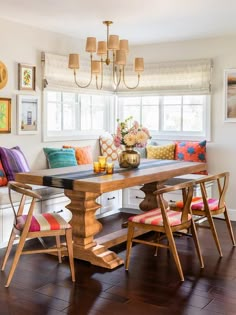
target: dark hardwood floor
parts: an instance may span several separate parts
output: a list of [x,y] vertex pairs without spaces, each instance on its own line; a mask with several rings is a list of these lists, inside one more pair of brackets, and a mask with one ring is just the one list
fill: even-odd
[[[76,284],[71,282],[67,258],[64,259],[62,264],[58,264],[55,256],[41,254],[22,256],[19,263],[11,284],[9,288],[4,287],[13,254],[10,258],[5,272],[0,272],[0,315],[32,315],[37,314],[60,315],[64,314],[77,315],[137,315],[172,314],[203,315],[224,314],[231,315],[236,314],[236,248],[232,247],[224,221],[216,219],[216,224],[223,250],[223,258],[219,258],[210,230],[206,228],[205,222],[199,227],[198,231],[205,263],[205,269],[201,271],[193,247],[192,239],[187,237],[176,237],[177,244],[185,276],[185,282],[180,282],[178,273],[172,258],[166,249],[159,249],[158,256],[153,256],[154,248],[139,244],[133,247],[129,271],[125,271],[124,266],[111,270],[100,268],[83,261],[75,260],[76,276]],[[104,232],[111,231],[119,227],[124,219],[121,215],[103,218],[104,226]],[[125,244],[113,248],[121,257],[125,258]],[[39,244],[37,239],[26,246],[35,246]],[[0,258],[2,259],[4,251],[3,248],[0,252]],[[236,231],[236,221],[232,226]]]

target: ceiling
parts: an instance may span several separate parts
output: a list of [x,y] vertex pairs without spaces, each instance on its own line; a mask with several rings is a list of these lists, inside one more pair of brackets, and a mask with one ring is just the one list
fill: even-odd
[[230,0],[138,0],[92,0],[17,0],[0,0],[0,17],[5,19],[64,34],[84,39],[88,36],[95,36],[99,40],[104,40],[106,36],[106,32],[105,27],[102,23],[103,20],[112,20],[114,23],[111,28],[110,34],[117,34],[122,38],[129,39],[130,44],[142,44],[205,38],[212,37],[230,35],[236,34],[236,20],[235,16],[236,8],[236,0]]

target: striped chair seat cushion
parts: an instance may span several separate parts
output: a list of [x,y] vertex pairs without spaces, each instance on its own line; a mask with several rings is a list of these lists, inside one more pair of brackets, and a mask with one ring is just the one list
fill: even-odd
[[[159,226],[163,226],[163,218],[160,209],[153,209],[142,214],[136,215],[129,218],[128,220],[132,222],[139,223],[154,225]],[[175,226],[181,224],[181,216],[182,214],[183,213],[170,210],[166,210],[166,211],[170,226]],[[191,216],[192,215],[188,214],[188,220],[191,220]]]
[[[59,214],[55,213],[43,213],[45,214],[40,214],[32,216],[31,224],[29,230],[30,232],[43,231],[57,230],[71,228],[70,224],[65,221]],[[16,228],[17,229],[21,231],[23,228],[25,224],[27,217],[27,215],[23,215],[18,217],[17,218],[17,222],[15,226]]]
[[[203,211],[204,209],[204,203],[202,198],[200,197],[193,197],[192,200],[191,206],[192,210],[199,210]],[[218,210],[218,205],[219,201],[218,199],[208,198],[207,200],[209,207],[209,208],[211,211]],[[174,205],[171,205],[178,208],[183,208],[183,202],[181,201],[176,201]]]

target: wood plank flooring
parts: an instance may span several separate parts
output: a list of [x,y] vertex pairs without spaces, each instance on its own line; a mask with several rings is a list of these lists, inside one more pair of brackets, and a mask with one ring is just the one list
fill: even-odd
[[[173,259],[166,249],[159,249],[158,256],[154,256],[154,248],[138,244],[133,247],[129,271],[125,272],[124,265],[114,270],[109,270],[94,266],[84,261],[75,260],[76,276],[76,284],[71,282],[67,258],[64,259],[62,264],[58,264],[57,257],[48,255],[27,255],[21,257],[19,264],[9,288],[4,287],[13,254],[10,258],[5,272],[0,272],[0,315],[61,315],[65,314],[76,315],[152,315],[161,314],[211,315],[216,314],[236,315],[236,248],[232,247],[224,220],[216,220],[216,224],[223,250],[223,258],[219,258],[210,230],[206,228],[206,222],[197,227],[205,263],[205,269],[201,271],[191,238],[183,237],[176,237],[176,240],[185,277],[185,282],[181,283]],[[118,228],[125,219],[123,213],[102,219],[104,226],[104,232],[110,232]],[[122,258],[125,258],[125,243],[114,248]],[[26,246],[39,246],[38,240],[34,240]],[[2,259],[4,251],[3,248],[0,252],[0,259]],[[236,230],[236,222],[233,223],[234,233]]]

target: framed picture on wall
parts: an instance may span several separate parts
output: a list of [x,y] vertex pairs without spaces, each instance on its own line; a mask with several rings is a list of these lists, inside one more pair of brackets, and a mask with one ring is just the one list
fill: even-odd
[[28,95],[17,95],[17,128],[18,134],[36,134],[38,133],[39,123],[39,100],[38,96]]
[[11,99],[7,98],[1,98],[0,96],[0,133],[10,133],[11,131]]
[[35,87],[36,71],[36,67],[32,65],[23,64],[19,63],[18,66],[18,86],[19,90],[22,90],[35,91]]
[[225,122],[236,122],[236,69],[228,69],[224,71],[224,95],[225,101],[224,99],[225,107]]

